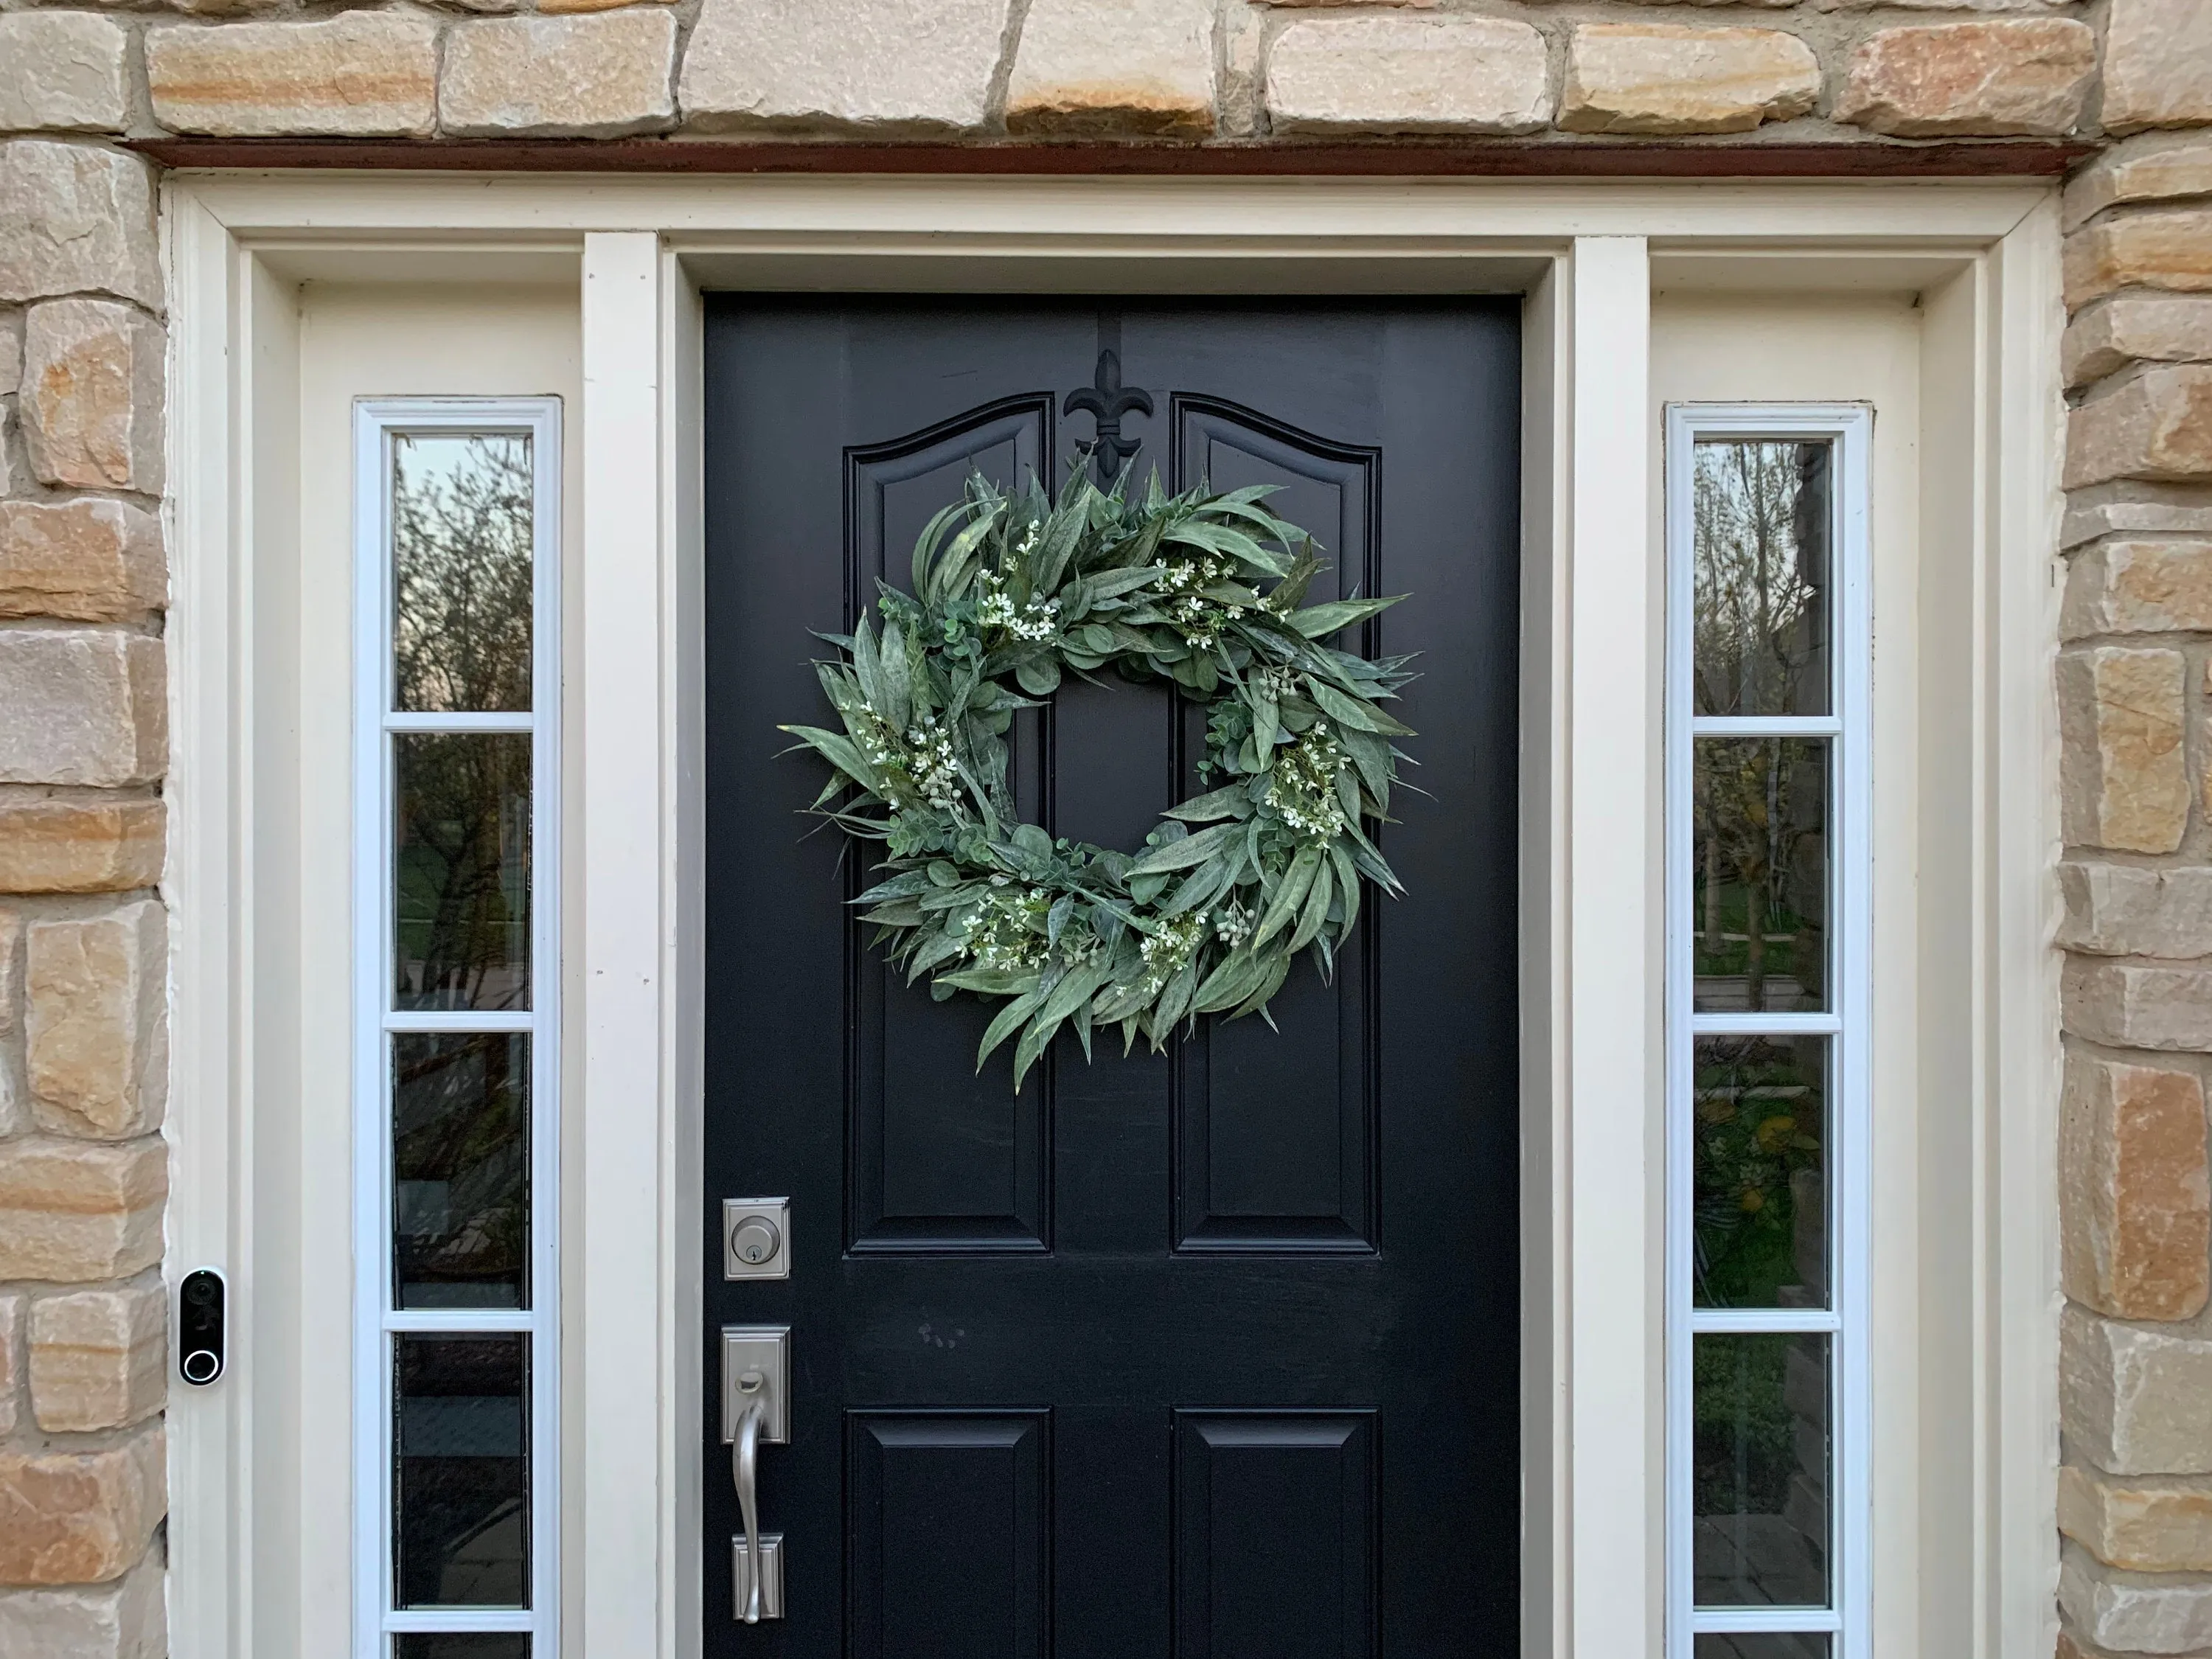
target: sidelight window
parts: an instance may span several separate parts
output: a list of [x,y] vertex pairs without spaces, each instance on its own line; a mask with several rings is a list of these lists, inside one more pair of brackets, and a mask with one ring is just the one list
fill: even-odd
[[1667,525],[1669,636],[1667,703],[1668,1652],[1697,1659],[1863,1659],[1867,1653],[1867,1353],[1863,1255],[1868,1125],[1869,631],[1867,580],[1869,411],[1856,407],[1675,405],[1667,419]]
[[520,1659],[554,1654],[557,1337],[556,1215],[557,662],[558,405],[553,399],[363,401],[356,404],[355,465],[357,588],[356,781],[363,828],[356,848],[356,1652],[358,1659]]

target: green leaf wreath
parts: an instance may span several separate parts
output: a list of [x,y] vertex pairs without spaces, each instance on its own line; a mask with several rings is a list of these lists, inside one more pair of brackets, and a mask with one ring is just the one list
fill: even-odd
[[[1362,823],[1386,820],[1404,726],[1382,708],[1410,679],[1402,657],[1370,660],[1330,647],[1332,637],[1398,601],[1385,597],[1303,604],[1321,564],[1310,537],[1262,505],[1269,487],[1164,495],[1156,476],[1141,505],[1077,475],[1054,502],[1039,484],[1006,494],[979,477],[923,530],[913,553],[912,597],[881,583],[879,635],[864,614],[851,635],[821,635],[844,654],[815,667],[845,730],[786,726],[836,769],[811,811],[885,848],[884,878],[857,899],[889,956],[943,1000],[962,989],[1006,1001],[983,1036],[977,1066],[1015,1032],[1015,1087],[1066,1024],[1090,1054],[1093,1026],[1120,1024],[1126,1050],[1141,1032],[1157,1051],[1178,1025],[1201,1014],[1265,1012],[1299,951],[1310,947],[1324,976],[1358,915],[1363,875],[1395,896],[1403,890]],[[1006,733],[1016,710],[1050,698],[1068,671],[1089,679],[1110,666],[1131,679],[1164,678],[1210,708],[1202,778],[1218,786],[1173,808],[1136,855],[1052,836],[1018,817],[1008,784]]]

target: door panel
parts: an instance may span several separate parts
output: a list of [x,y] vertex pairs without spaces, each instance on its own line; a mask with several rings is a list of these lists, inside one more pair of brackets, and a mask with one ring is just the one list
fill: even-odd
[[[1506,1651],[1515,1642],[1519,1500],[1514,924],[1518,311],[1509,302],[1278,304],[726,298],[710,302],[708,338],[708,1212],[734,1194],[789,1194],[791,1279],[725,1284],[710,1223],[706,1322],[792,1325],[792,1439],[762,1453],[762,1524],[783,1534],[788,1619],[748,1630],[727,1620],[734,1502],[714,1425],[704,1425],[707,1653],[1241,1659]],[[865,854],[794,817],[822,782],[811,761],[777,756],[776,724],[822,719],[806,630],[847,629],[880,579],[902,586],[913,536],[975,464],[1002,483],[1084,459],[1100,422],[1068,394],[1110,386],[1106,352],[1145,404],[1103,397],[1141,482],[1283,484],[1275,505],[1328,546],[1316,596],[1410,590],[1417,598],[1361,629],[1358,649],[1424,653],[1404,705],[1419,771],[1382,842],[1411,896],[1367,902],[1330,981],[1302,961],[1264,1022],[1205,1023],[1161,1055],[1060,1044],[1014,1095],[1004,1052],[977,1074],[973,1048],[993,1010],[964,995],[940,1004],[883,969],[845,903],[866,878]],[[1017,730],[1015,779],[1024,811],[1057,833],[1134,848],[1173,800],[1199,792],[1205,713],[1157,685],[1073,682]]]
[[1283,1413],[1176,1413],[1177,1659],[1371,1659],[1376,1651],[1371,1577],[1375,1516],[1372,1413],[1358,1412]]
[[1033,1411],[1013,1413],[861,1412],[848,1415],[850,1652],[858,1659],[1018,1659],[1043,1652],[1049,1618],[1047,1597],[1048,1413]]

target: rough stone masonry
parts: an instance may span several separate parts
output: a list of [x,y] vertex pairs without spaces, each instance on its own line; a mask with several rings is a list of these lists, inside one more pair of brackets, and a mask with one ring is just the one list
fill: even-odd
[[2067,589],[2053,684],[2062,727],[2064,860],[2052,877],[2064,966],[2063,1530],[2062,1656],[2212,1654],[2212,1249],[2204,1084],[2212,1059],[2212,0],[1412,0],[1404,5],[1245,0],[442,0],[361,9],[324,0],[120,0],[81,8],[0,0],[0,1653],[55,1659],[153,1659],[163,1652],[165,1298],[161,1285],[168,939],[212,921],[165,908],[164,314],[154,170],[120,141],[153,136],[447,137],[1128,138],[1269,143],[1443,135],[1548,143],[1895,144],[1923,139],[2082,138],[2098,146],[2066,191]]

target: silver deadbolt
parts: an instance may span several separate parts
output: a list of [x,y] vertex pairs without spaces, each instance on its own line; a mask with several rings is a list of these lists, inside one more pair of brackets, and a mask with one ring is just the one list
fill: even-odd
[[784,1197],[724,1200],[723,1235],[726,1280],[781,1279],[789,1278],[788,1214],[789,1200]]
[[758,1266],[769,1260],[781,1247],[781,1235],[775,1224],[763,1218],[753,1215],[741,1221],[732,1235],[732,1247],[739,1260],[750,1266]]

